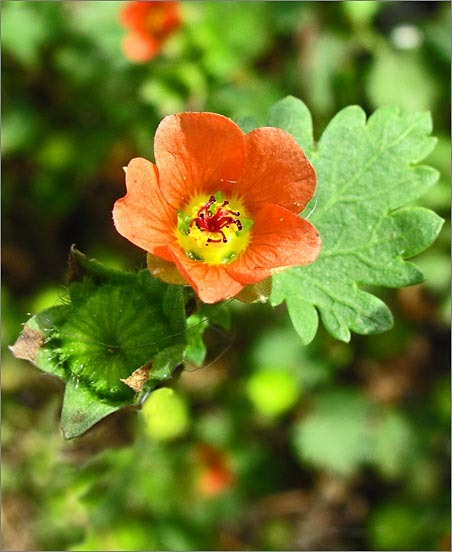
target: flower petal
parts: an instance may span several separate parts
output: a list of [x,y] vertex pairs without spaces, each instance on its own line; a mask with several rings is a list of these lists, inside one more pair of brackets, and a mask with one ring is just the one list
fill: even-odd
[[145,33],[138,31],[126,35],[122,42],[122,48],[125,55],[130,61],[137,63],[143,63],[155,57],[160,50],[160,44],[151,36]]
[[315,260],[320,250],[321,244],[320,238],[316,230],[310,223],[284,208],[277,205],[266,205],[257,213],[252,230],[252,235],[250,244],[246,250],[240,255],[236,261],[227,266],[227,270],[232,277],[245,284],[251,284],[256,283],[276,272],[290,266],[298,266],[308,264]]
[[116,202],[113,209],[113,216],[115,227],[120,234],[139,247],[167,260],[171,260],[171,256],[167,250],[167,246],[175,241],[174,230],[177,223],[175,211],[165,202],[158,186],[158,174],[156,166],[148,160],[141,158],[136,158],[131,160],[127,168],[126,177],[127,194]]
[[119,15],[119,18],[122,25],[129,30],[143,32],[152,35],[156,38],[165,36],[175,28],[180,25],[181,21],[179,3],[175,1],[164,1],[148,0],[146,1],[133,1],[125,3]]
[[265,204],[276,204],[296,213],[301,212],[312,197],[316,186],[316,176],[313,168],[298,145],[290,134],[281,129],[270,127],[263,127],[254,130],[245,135],[246,149],[246,161],[239,181],[237,185],[237,192],[243,199],[250,213],[257,213]]
[[204,303],[215,303],[233,297],[243,289],[244,285],[236,280],[228,274],[225,265],[213,265],[189,259],[181,250],[174,247],[168,247],[173,255],[173,260],[181,273],[193,288]]
[[149,14],[149,10],[155,2],[149,2],[134,1],[124,4],[120,12],[119,16],[121,24],[127,29],[144,31],[146,28],[146,18]]
[[231,120],[219,114],[187,112],[168,116],[164,118],[158,127],[155,135],[154,146],[155,157],[159,172],[160,185],[164,198],[178,210],[194,196],[202,193],[207,195],[219,190],[230,192],[240,175],[245,158],[245,147],[244,136],[239,127]]

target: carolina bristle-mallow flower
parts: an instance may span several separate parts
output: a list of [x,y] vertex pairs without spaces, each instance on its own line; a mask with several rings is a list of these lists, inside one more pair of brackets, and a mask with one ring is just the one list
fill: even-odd
[[316,259],[321,247],[320,235],[312,224],[299,216],[313,196],[316,185],[315,171],[292,136],[282,129],[270,127],[257,128],[246,134],[230,119],[219,114],[202,112],[185,112],[164,117],[157,129],[154,141],[155,164],[143,158],[132,159],[126,170],[127,195],[115,202],[113,213],[114,224],[118,232],[134,244],[148,252],[148,266],[154,275],[169,283],[191,285],[204,303],[214,303],[236,296],[247,286],[261,282],[287,267],[311,264]]

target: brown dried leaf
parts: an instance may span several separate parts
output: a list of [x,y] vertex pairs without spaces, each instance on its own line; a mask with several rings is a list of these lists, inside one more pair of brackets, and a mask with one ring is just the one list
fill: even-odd
[[29,325],[25,325],[23,330],[14,345],[9,347],[11,351],[16,358],[27,360],[35,364],[36,357],[39,350],[45,343],[45,338],[43,333],[39,330],[32,329]]
[[128,378],[120,379],[120,380],[136,392],[140,392],[148,379],[151,368],[151,362],[149,362],[134,371]]

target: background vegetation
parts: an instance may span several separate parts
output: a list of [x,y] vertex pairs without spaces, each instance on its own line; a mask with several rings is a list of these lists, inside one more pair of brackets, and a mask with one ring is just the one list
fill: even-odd
[[[283,309],[230,303],[230,332],[213,327],[208,330],[209,357],[203,369],[186,368],[171,394],[157,395],[142,412],[122,412],[110,417],[79,440],[64,442],[58,426],[62,384],[12,356],[9,351],[28,315],[54,304],[63,293],[66,256],[71,244],[111,266],[133,269],[145,266],[145,255],[116,234],[111,221],[112,203],[125,192],[122,167],[134,156],[153,157],[152,134],[162,116],[176,111],[201,110],[220,112],[235,119],[249,115],[262,121],[272,103],[289,94],[302,98],[313,113],[317,138],[339,108],[359,103],[369,114],[380,105],[394,104],[408,110],[431,110],[438,144],[427,162],[441,171],[440,183],[421,201],[447,219],[449,211],[450,99],[450,3],[443,2],[181,2],[182,25],[171,35],[158,56],[144,64],[130,63],[120,48],[126,32],[117,18],[124,2],[7,2],[2,3],[3,114],[2,119],[3,284],[2,295],[3,423],[2,520],[4,550],[192,550],[196,549],[337,550],[450,550],[449,224],[433,247],[417,261],[427,275],[424,285],[380,293],[396,315],[395,329],[376,337],[353,336],[350,344],[338,343],[322,331],[311,345],[303,348]],[[218,315],[227,316],[220,305]]]

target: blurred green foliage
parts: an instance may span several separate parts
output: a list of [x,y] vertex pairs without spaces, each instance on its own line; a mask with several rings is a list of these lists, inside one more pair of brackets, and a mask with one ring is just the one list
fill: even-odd
[[[338,343],[323,331],[305,348],[280,308],[231,304],[230,324],[219,306],[218,321],[206,329],[194,318],[191,360],[172,393],[148,416],[133,410],[112,415],[79,440],[65,443],[57,426],[62,397],[62,385],[8,352],[29,315],[54,305],[64,294],[65,259],[71,243],[114,268],[145,267],[144,255],[115,234],[111,218],[112,204],[124,191],[123,167],[134,156],[152,157],[152,136],[162,116],[178,110],[210,110],[237,118],[252,117],[261,125],[271,104],[289,94],[303,99],[313,114],[316,139],[339,108],[359,103],[368,114],[385,103],[432,113],[438,145],[426,161],[441,172],[441,180],[420,202],[448,219],[450,198],[450,4],[438,2],[183,2],[183,24],[165,44],[162,54],[145,64],[133,65],[122,54],[121,41],[125,34],[117,19],[123,2],[2,2],[3,287],[2,291],[3,541],[4,550],[92,550],[295,549],[446,550],[450,532],[449,224],[445,226],[435,245],[418,259],[427,279],[424,284],[382,294],[396,316],[395,328],[385,334]],[[199,342],[203,332],[208,351]]]

